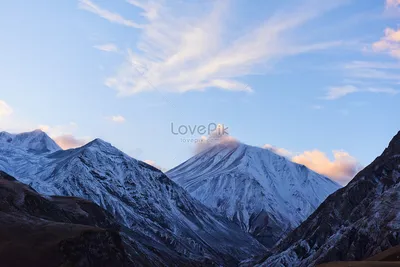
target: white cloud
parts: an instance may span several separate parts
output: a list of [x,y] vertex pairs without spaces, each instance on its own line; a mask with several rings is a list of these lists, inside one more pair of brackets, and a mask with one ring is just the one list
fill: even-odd
[[110,116],[105,118],[116,123],[123,123],[127,120],[122,116],[120,115],[116,115],[114,116]]
[[13,110],[5,101],[1,100],[0,101],[0,119],[4,117],[10,116],[13,112]]
[[[284,12],[277,13],[271,16],[260,25],[249,30],[242,36],[233,36],[237,29],[230,29],[227,20],[229,13],[229,1],[222,0],[206,3],[213,4],[212,10],[205,15],[186,16],[184,8],[187,4],[179,8],[180,14],[177,14],[167,6],[162,5],[160,1],[151,1],[127,0],[135,7],[143,10],[142,15],[147,22],[140,27],[139,40],[135,47],[128,51],[125,62],[113,77],[109,77],[105,82],[107,86],[114,89],[121,95],[131,95],[139,92],[161,90],[171,92],[184,92],[196,90],[200,91],[210,88],[216,88],[224,90],[252,92],[252,88],[239,80],[248,74],[259,73],[260,69],[280,58],[338,46],[342,42],[333,42],[304,44],[298,43],[295,39],[295,35],[300,36],[299,30],[306,23],[327,11],[343,3],[345,1],[317,1],[311,0]],[[103,17],[109,12],[86,0],[85,9]],[[204,10],[205,3],[196,1],[190,3],[201,5],[197,10]]]
[[368,88],[361,88],[350,85],[344,85],[346,86],[333,87],[329,89],[325,97],[324,98],[328,100],[335,100],[341,98],[350,94],[362,92],[375,93],[387,94],[391,95],[395,95],[399,93],[399,91],[392,88],[372,88],[374,87]]
[[142,26],[132,21],[124,18],[120,15],[116,13],[114,13],[100,7],[89,0],[79,0],[79,8],[80,8],[98,15],[99,16],[113,23],[115,23],[130,27],[136,28],[140,28]]
[[93,48],[95,48],[102,51],[107,52],[117,52],[119,51],[118,47],[114,44],[110,43],[106,44],[93,46],[95,47]]

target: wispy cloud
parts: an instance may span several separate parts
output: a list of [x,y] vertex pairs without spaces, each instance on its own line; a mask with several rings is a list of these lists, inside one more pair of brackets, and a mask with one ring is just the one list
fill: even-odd
[[95,48],[102,51],[107,52],[117,52],[119,51],[118,47],[114,44],[110,43],[106,44],[100,45],[95,45],[94,48]]
[[398,62],[388,61],[384,62],[380,61],[354,61],[343,65],[343,69],[346,76],[352,79],[358,79],[360,84],[398,84],[400,81],[400,63]]
[[126,121],[125,117],[124,117],[120,115],[116,115],[114,116],[110,116],[106,117],[107,120],[117,123],[124,123]]
[[338,99],[347,95],[350,94],[354,93],[359,92],[359,89],[357,87],[350,85],[346,85],[344,86],[334,87],[330,88],[327,94],[324,98],[328,100],[333,100]]
[[4,117],[10,116],[13,112],[13,110],[5,101],[1,100],[0,101],[0,120],[3,116]]
[[372,93],[379,93],[384,94],[395,95],[399,93],[400,91],[396,90],[392,88],[362,88],[350,85],[343,85],[345,86],[331,87],[324,98],[324,99],[329,100],[335,100],[346,96],[350,94],[365,92]]
[[[231,36],[237,30],[230,28],[226,22],[229,14],[229,1],[222,0],[208,3],[213,3],[212,10],[205,15],[186,17],[183,12],[176,14],[167,6],[162,5],[162,1],[150,1],[128,0],[129,3],[143,11],[142,15],[147,22],[139,27],[140,37],[135,47],[128,51],[125,62],[119,69],[115,75],[106,80],[106,85],[114,89],[121,95],[129,95],[141,92],[159,90],[174,92],[200,91],[210,88],[217,88],[222,90],[251,92],[254,88],[240,81],[242,77],[260,70],[261,66],[272,64],[275,60],[294,55],[335,47],[343,43],[339,41],[325,42],[300,43],[296,40],[303,25],[339,5],[345,1],[307,1],[300,6],[272,15],[260,25],[250,30],[243,36]],[[86,0],[81,0],[81,5],[87,10],[100,16],[117,18],[109,21],[123,23],[120,16],[103,9]],[[205,4],[201,2],[195,2],[191,4]]]
[[130,27],[136,28],[140,28],[142,26],[138,24],[131,20],[126,19],[120,15],[116,13],[107,10],[100,7],[89,0],[79,0],[79,8],[80,8],[98,15],[99,16],[113,23],[115,23]]

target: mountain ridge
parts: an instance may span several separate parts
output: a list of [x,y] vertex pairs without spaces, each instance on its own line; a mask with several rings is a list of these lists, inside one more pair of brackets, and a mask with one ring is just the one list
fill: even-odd
[[351,261],[362,260],[390,248],[400,244],[400,135],[400,131],[393,138],[386,149],[369,165],[357,174],[349,184],[328,197],[310,217],[274,247],[265,260],[260,266],[307,266],[320,264],[333,261]]

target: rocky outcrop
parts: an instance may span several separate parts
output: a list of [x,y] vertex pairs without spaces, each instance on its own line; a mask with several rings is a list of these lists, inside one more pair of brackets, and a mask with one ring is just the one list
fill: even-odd
[[21,183],[4,172],[0,172],[0,265],[9,267],[32,266],[53,267],[60,266],[89,266],[133,266],[126,254],[119,232],[119,225],[115,222],[110,214],[92,202],[72,197],[43,197],[27,185]]

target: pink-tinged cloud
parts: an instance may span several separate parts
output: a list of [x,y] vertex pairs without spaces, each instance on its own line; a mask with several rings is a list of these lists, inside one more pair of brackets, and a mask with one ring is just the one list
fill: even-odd
[[372,45],[373,50],[377,52],[385,52],[392,56],[393,57],[400,59],[400,29],[395,30],[395,29],[390,28],[386,28],[384,32],[384,37],[383,37]]
[[53,137],[53,140],[63,149],[70,149],[80,147],[88,143],[88,140],[84,139],[81,139],[77,138],[70,134],[64,134],[66,135],[62,135],[55,137]]
[[292,161],[299,164],[302,164],[314,171],[321,174],[326,176],[334,180],[343,185],[348,183],[362,168],[358,160],[345,151],[333,151],[334,159],[330,160],[325,153],[317,150],[307,151],[303,153],[292,158]]
[[400,7],[400,0],[386,0],[386,7],[387,9],[396,8]]

